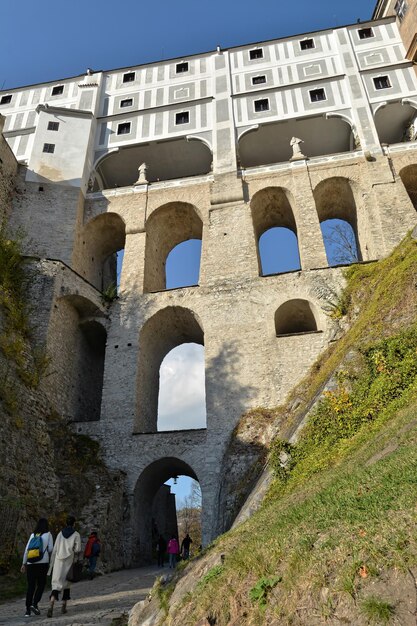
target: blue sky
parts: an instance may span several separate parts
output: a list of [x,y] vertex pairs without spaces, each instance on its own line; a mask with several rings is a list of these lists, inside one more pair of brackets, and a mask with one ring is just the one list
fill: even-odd
[[[125,67],[212,50],[219,44],[223,48],[292,35],[356,22],[358,18],[363,21],[370,19],[376,0],[351,0],[347,2],[331,0],[300,0],[290,3],[279,0],[267,0],[257,3],[253,0],[213,0],[205,3],[194,0],[147,2],[140,0],[37,0],[0,0],[0,90],[31,84],[56,80],[84,73],[88,66],[96,70]],[[189,481],[180,481],[174,489],[180,499],[186,495],[190,487]]]
[[279,0],[264,0],[259,3],[252,0],[213,0],[204,3],[198,0],[144,2],[143,0],[39,0],[0,0],[0,89],[53,80],[83,73],[89,67],[96,69],[109,69],[139,64],[211,50],[218,46],[227,47],[286,36],[355,22],[359,18],[363,21],[371,17],[376,0],[351,0],[347,2],[331,0],[300,0],[290,3]]

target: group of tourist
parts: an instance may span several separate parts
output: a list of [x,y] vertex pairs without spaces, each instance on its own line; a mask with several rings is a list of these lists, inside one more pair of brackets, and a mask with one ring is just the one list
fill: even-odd
[[166,553],[168,554],[169,564],[169,568],[175,569],[177,561],[180,557],[185,560],[189,559],[190,553],[190,548],[192,541],[188,533],[187,533],[182,542],[180,547],[177,538],[173,534],[167,544],[162,534],[159,535],[156,547],[157,553],[158,567],[164,567]]
[[[61,613],[67,613],[67,603],[70,598],[71,580],[74,580],[74,568],[77,563],[76,559],[82,551],[81,535],[74,529],[75,517],[67,516],[66,525],[59,533],[54,543],[47,519],[41,518],[38,522],[26,545],[21,569],[22,573],[26,572],[27,578],[26,610],[25,617],[29,618],[32,614],[40,615],[39,603],[44,592],[47,576],[52,574],[50,601],[46,617],[52,618],[55,602],[59,601],[59,596],[62,591],[62,600]],[[84,557],[88,559],[88,569],[90,578],[93,578],[99,553],[101,548],[101,544],[96,531],[92,531],[85,546]]]

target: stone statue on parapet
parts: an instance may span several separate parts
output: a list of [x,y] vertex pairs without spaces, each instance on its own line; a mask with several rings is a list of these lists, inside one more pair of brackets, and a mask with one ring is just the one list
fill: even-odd
[[295,137],[293,137],[290,142],[291,148],[292,146],[293,153],[292,158],[291,156],[290,161],[301,160],[305,160],[308,158],[302,153],[301,148],[299,144],[304,143],[302,139]]
[[139,176],[137,180],[134,184],[135,187],[137,185],[148,184],[147,175],[146,177],[147,171],[147,167],[146,163],[143,163],[139,166],[138,170]]

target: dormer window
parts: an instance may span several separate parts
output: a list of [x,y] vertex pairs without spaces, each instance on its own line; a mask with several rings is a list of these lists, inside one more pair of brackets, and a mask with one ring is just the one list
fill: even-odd
[[308,38],[301,41],[300,42],[300,49],[304,51],[307,50],[313,49],[315,48],[315,44],[313,39],[312,38]]
[[127,83],[132,82],[135,80],[135,72],[128,72],[124,74],[123,75],[123,83]]
[[12,95],[4,95],[6,96],[2,96],[0,100],[0,105],[5,105],[10,103],[12,99]]
[[249,56],[250,60],[253,60],[262,59],[264,55],[263,54],[263,49],[261,48],[257,48],[249,51]]
[[189,66],[188,62],[183,62],[176,64],[176,73],[178,74],[188,72],[189,68]]
[[59,85],[52,88],[52,90],[51,95],[54,96],[62,95],[64,91],[64,87],[63,85]]
[[371,28],[364,28],[357,31],[360,39],[362,40],[374,37],[373,29]]

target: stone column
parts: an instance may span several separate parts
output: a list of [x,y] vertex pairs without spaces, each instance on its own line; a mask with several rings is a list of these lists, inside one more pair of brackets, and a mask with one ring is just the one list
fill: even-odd
[[298,244],[300,257],[301,266],[302,270],[327,267],[328,265],[325,248],[317,212],[309,175],[307,161],[294,161],[292,164],[292,172],[294,184],[294,193],[295,205],[293,208],[297,225]]

